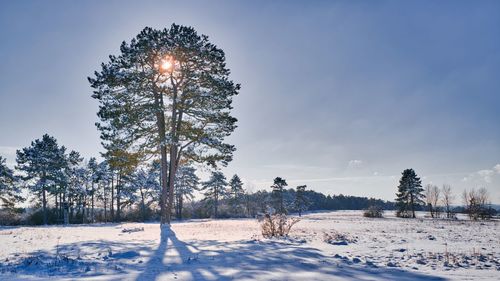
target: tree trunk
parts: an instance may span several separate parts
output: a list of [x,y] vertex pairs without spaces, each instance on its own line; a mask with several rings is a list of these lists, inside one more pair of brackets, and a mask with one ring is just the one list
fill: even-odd
[[114,174],[112,171],[111,178],[111,194],[110,207],[111,221],[115,222],[114,209]]
[[415,214],[414,201],[413,194],[410,194],[410,202],[412,213],[412,218],[416,218]]
[[92,223],[96,222],[94,220],[94,182],[92,182],[92,186],[91,203],[91,223]]
[[104,222],[107,223],[107,197],[105,193],[104,196]]
[[59,221],[59,218],[60,220],[61,214],[59,210],[60,208],[58,200],[58,195],[57,192],[54,196],[55,202],[55,206],[56,214]]
[[121,180],[121,171],[119,171],[117,176],[116,193],[116,219],[118,223],[121,219]]
[[70,212],[70,216],[69,220],[71,223],[71,221],[74,217],[74,208],[73,204],[74,202],[72,198],[70,198],[69,203],[71,207]]
[[85,202],[85,198],[83,195],[80,202],[81,202],[81,207],[82,213],[81,211],[82,217],[82,224],[86,223],[85,222],[85,209],[86,205]]
[[43,224],[46,225],[48,224],[47,213],[47,205],[46,194],[46,190],[44,186],[42,189],[42,199],[43,217]]
[[161,179],[161,186],[162,188],[160,197],[160,212],[161,224],[167,223],[167,215],[168,213],[166,203],[167,203],[168,183],[168,166],[167,155],[166,132],[166,128],[164,112],[164,108],[163,99],[161,95],[156,92],[154,94],[155,98],[156,114],[156,120],[160,143],[159,142],[161,171],[160,175]]
[[63,208],[64,224],[67,225],[69,224],[68,210],[68,206],[66,202],[65,201]]
[[62,199],[63,205],[63,209],[64,223],[65,225],[69,224],[69,220],[68,213],[69,204],[66,201],[66,193],[64,193]]
[[214,189],[214,218],[217,218],[218,216],[218,189],[216,186]]
[[178,206],[179,213],[178,216],[179,220],[182,220],[182,216],[183,204],[183,196],[181,195],[179,199]]
[[140,188],[141,202],[141,207],[142,217],[143,223],[146,219],[146,217],[145,202],[144,193],[142,187]]
[[64,215],[64,206],[63,193],[62,191],[59,195],[60,211],[60,215],[61,213],[63,219]]
[[172,109],[171,126],[171,130],[172,142],[170,148],[170,168],[168,178],[169,189],[168,193],[167,220],[169,225],[171,220],[171,215],[174,198],[174,191],[175,177],[180,158],[180,154],[178,144],[178,132],[182,123],[183,111],[182,109],[178,110],[178,100],[177,102],[178,91],[177,86],[173,83],[173,79],[171,76],[171,81],[173,85],[173,94]]
[[170,224],[171,220],[171,214],[173,205],[174,193],[175,176],[176,172],[177,152],[177,145],[175,144],[171,144],[170,153],[170,159],[169,168],[170,166],[168,177],[168,199],[166,219],[167,223]]

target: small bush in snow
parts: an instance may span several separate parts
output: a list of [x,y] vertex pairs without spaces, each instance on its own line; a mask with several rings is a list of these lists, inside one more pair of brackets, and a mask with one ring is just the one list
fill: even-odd
[[335,231],[328,233],[325,232],[323,235],[323,241],[329,244],[336,245],[347,245],[350,243],[356,243],[357,241],[357,237],[351,237],[346,234]]
[[382,218],[384,212],[381,207],[377,206],[371,206],[365,210],[363,214],[364,217],[378,218]]
[[137,227],[133,228],[124,228],[122,229],[122,233],[128,233],[137,232],[144,231],[144,227]]
[[282,237],[287,236],[291,229],[296,223],[300,221],[298,218],[289,218],[283,214],[277,214],[273,215],[265,214],[261,220],[261,227],[262,235],[267,238],[272,237]]

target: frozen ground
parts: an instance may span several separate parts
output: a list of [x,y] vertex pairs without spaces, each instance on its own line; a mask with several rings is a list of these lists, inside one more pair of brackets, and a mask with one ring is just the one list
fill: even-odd
[[383,219],[370,219],[361,217],[361,212],[350,211],[307,214],[293,229],[288,240],[270,240],[261,238],[258,222],[250,219],[230,220],[198,220],[172,224],[172,229],[160,230],[159,224],[146,224],[134,223],[79,226],[17,227],[0,227],[0,280],[73,280],[77,279],[94,280],[500,280],[500,238],[498,221],[480,222],[419,219],[398,219],[390,215]]

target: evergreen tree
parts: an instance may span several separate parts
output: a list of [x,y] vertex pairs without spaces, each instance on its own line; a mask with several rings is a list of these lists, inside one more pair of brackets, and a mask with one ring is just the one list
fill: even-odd
[[108,206],[110,199],[110,194],[112,175],[108,164],[109,163],[105,160],[97,164],[97,172],[96,170],[98,180],[96,194],[97,200],[101,201],[104,210],[103,219],[106,223],[108,219]]
[[230,196],[229,201],[231,208],[232,214],[236,216],[238,216],[242,215],[244,210],[243,210],[242,206],[245,194],[244,190],[243,189],[243,184],[241,180],[237,174],[235,174],[230,180],[229,184],[230,188]]
[[91,157],[87,165],[88,173],[89,171],[90,181],[91,187],[89,191],[89,194],[91,198],[91,214],[90,212],[91,222],[94,223],[95,221],[95,215],[94,210],[95,204],[96,186],[99,182],[100,178],[100,174],[98,168],[98,163],[95,157]]
[[147,170],[141,168],[136,171],[134,175],[133,183],[136,187],[134,188],[139,191],[141,212],[143,221],[145,221],[148,215],[149,208],[153,201],[157,198],[160,193],[161,188],[159,179],[159,175],[160,171],[159,162],[153,161],[149,166]]
[[209,202],[207,203],[213,207],[213,214],[214,218],[218,218],[218,211],[219,201],[227,196],[227,191],[226,189],[227,185],[226,178],[223,173],[218,171],[214,171],[208,181],[202,183],[202,191],[204,191],[204,197],[205,195],[204,201]]
[[219,163],[225,166],[231,160],[235,147],[223,141],[235,130],[237,120],[230,115],[232,97],[238,93],[240,86],[229,79],[230,70],[226,68],[224,52],[211,43],[206,35],[198,35],[193,28],[173,24],[170,29],[157,30],[147,27],[129,43],[123,42],[120,48],[121,52],[120,56],[110,56],[109,62],[102,64],[101,72],[95,72],[95,77],[88,79],[94,90],[93,96],[100,104],[98,115],[101,121],[97,126],[105,143],[113,135],[118,135],[142,152],[159,156],[161,163],[162,194],[160,202],[161,208],[161,224],[170,223],[170,219],[174,196],[174,181],[179,163],[190,161],[206,163],[214,167]]
[[273,199],[274,207],[277,213],[282,214],[286,214],[286,210],[284,202],[284,191],[286,186],[288,186],[288,185],[285,180],[280,177],[276,177],[274,180],[274,184],[271,186],[272,190],[272,195]]
[[194,191],[198,190],[199,178],[195,173],[196,171],[195,167],[183,165],[180,166],[176,175],[175,189],[176,215],[178,219],[182,219],[182,215],[184,203],[184,198],[189,200],[194,198]]
[[55,138],[45,134],[42,139],[38,139],[32,142],[30,147],[27,147],[17,151],[17,169],[23,172],[22,178],[29,182],[28,187],[39,196],[41,196],[43,215],[43,222],[46,226],[48,222],[47,211],[47,193],[53,190],[56,186],[57,181],[61,178],[61,173],[65,165],[65,146],[59,147],[59,146]]
[[302,212],[306,210],[307,210],[309,202],[308,201],[305,193],[306,185],[301,185],[296,187],[295,197],[294,204],[296,209],[299,213],[299,216],[301,216]]
[[79,197],[81,193],[81,188],[84,174],[84,170],[80,170],[83,159],[77,151],[72,151],[65,156],[64,175],[60,183],[61,189],[61,211],[63,219],[64,224],[69,224],[70,220],[70,216],[69,209],[73,209],[72,203],[76,202]]
[[422,187],[420,178],[418,177],[413,169],[407,169],[403,171],[402,176],[399,183],[396,201],[397,211],[397,215],[403,217],[409,217],[411,211],[411,216],[415,219],[415,208],[418,204],[422,204],[424,203],[423,199],[424,197],[423,193],[424,189]]
[[[107,151],[103,156],[106,158],[112,172],[111,205],[111,216],[114,221],[121,221],[121,212],[123,207],[122,196],[127,195],[128,199],[132,199],[129,189],[135,188],[126,182],[128,181],[141,161],[142,153],[131,150],[131,144],[114,136],[110,140],[110,142],[104,145]],[[116,213],[114,213],[113,204],[116,204]],[[116,177],[116,182],[112,179]],[[113,182],[115,183],[113,187]]]
[[9,168],[6,164],[6,159],[0,156],[0,200],[1,206],[5,208],[13,208],[16,202],[24,201],[23,199],[18,193],[20,192],[18,182],[18,178],[14,174],[13,170]]

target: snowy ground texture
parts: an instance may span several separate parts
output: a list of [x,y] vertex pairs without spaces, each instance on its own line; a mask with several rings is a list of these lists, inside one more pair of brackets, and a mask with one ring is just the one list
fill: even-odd
[[500,221],[479,222],[420,219],[401,219],[391,216],[381,219],[363,218],[360,211],[341,211],[308,214],[295,226],[288,239],[262,239],[257,221],[249,219],[227,220],[198,220],[174,223],[171,229],[165,228],[161,230],[158,224],[146,224],[136,223],[74,226],[22,227],[0,227],[0,280],[259,280],[500,280]]

